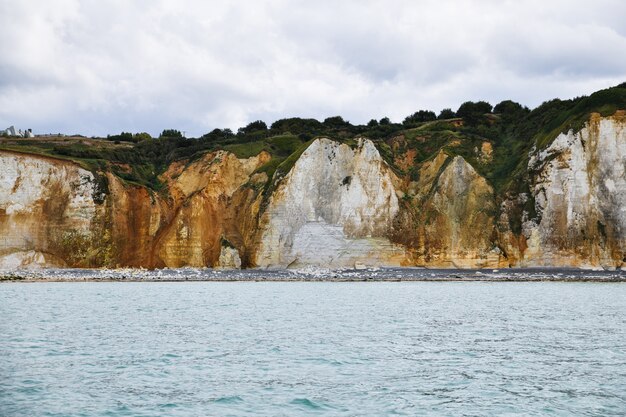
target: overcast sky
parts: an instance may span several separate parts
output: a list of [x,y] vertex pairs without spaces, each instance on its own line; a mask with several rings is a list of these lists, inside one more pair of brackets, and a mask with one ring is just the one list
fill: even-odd
[[186,131],[187,136],[198,136],[216,127],[236,128],[259,118],[269,123],[284,117],[310,117],[321,119],[338,114],[355,124],[388,116],[394,122],[419,109],[457,108],[465,100],[487,100],[493,104],[509,98],[533,108],[550,97],[571,98],[626,81],[626,0],[454,1],[432,0],[293,1],[119,0],[0,0],[0,129],[12,124],[20,128],[32,128],[36,133],[55,132],[101,135],[123,131],[158,133],[166,127]]

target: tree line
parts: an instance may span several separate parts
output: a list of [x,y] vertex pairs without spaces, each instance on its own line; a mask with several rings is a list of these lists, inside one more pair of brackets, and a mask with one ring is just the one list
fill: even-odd
[[[339,116],[333,116],[320,121],[310,118],[286,118],[277,120],[269,126],[263,120],[256,120],[239,129],[235,132],[229,128],[217,128],[197,138],[203,141],[223,142],[238,138],[245,142],[251,142],[263,139],[272,135],[289,133],[307,139],[318,135],[344,131],[348,133],[357,134],[373,133],[374,138],[392,129],[415,127],[424,123],[440,120],[448,120],[459,118],[469,127],[475,127],[485,122],[490,114],[502,117],[504,122],[509,123],[524,116],[530,112],[528,108],[509,99],[501,102],[494,107],[486,101],[465,101],[455,112],[450,108],[444,108],[437,114],[431,110],[419,110],[408,116],[400,123],[393,123],[388,117],[384,117],[379,120],[371,119],[366,125],[353,125]],[[137,133],[123,132],[116,135],[107,135],[109,141],[137,143],[154,138],[146,132]],[[165,129],[159,134],[158,139],[169,138],[179,139],[184,138],[183,132],[176,129]]]

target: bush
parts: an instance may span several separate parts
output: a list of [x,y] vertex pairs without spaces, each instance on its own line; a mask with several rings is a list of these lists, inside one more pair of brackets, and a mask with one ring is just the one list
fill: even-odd
[[140,132],[142,133],[136,133],[133,138],[134,140],[132,141],[136,142],[140,142],[144,140],[151,140],[152,138],[152,137],[149,133],[145,132]]
[[329,117],[324,120],[323,124],[325,127],[332,128],[341,128],[346,127],[351,125],[340,116],[332,116],[334,117]]
[[262,132],[264,132],[268,130],[266,123],[260,120],[258,120],[248,124],[247,126],[238,129],[238,135],[245,135],[253,133]]
[[272,135],[277,135],[289,133],[297,135],[304,134],[316,136],[325,129],[322,123],[315,119],[289,118],[276,120],[271,126],[270,130]]
[[166,129],[160,134],[159,138],[182,138],[183,134],[178,130],[172,129]]
[[114,142],[118,143],[121,141],[130,142],[134,142],[133,134],[128,132],[122,132],[118,135],[107,135],[107,139]]
[[466,124],[470,126],[475,126],[484,121],[484,115],[491,112],[492,106],[488,102],[482,101],[475,102],[467,101],[462,104],[459,108],[456,113],[457,117],[463,118]]
[[407,125],[425,122],[436,120],[436,116],[435,113],[429,110],[420,110],[407,117],[403,120],[403,125]]
[[438,117],[439,120],[455,118],[456,117],[456,113],[449,108],[445,108],[443,109],[442,109]]

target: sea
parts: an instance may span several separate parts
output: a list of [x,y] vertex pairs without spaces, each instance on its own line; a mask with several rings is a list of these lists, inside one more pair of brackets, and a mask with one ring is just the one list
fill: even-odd
[[587,282],[263,282],[12,282],[0,284],[0,417],[35,416],[361,416],[626,416],[626,283]]

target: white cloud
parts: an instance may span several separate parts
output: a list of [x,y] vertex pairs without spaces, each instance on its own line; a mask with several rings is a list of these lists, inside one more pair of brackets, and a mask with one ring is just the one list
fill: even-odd
[[258,118],[270,123],[278,118],[294,116],[323,118],[338,114],[357,124],[385,116],[398,120],[418,109],[455,108],[464,101],[483,99],[494,103],[509,98],[533,107],[549,98],[579,96],[626,80],[626,3],[616,0],[598,0],[593,5],[579,1],[376,1],[198,1],[89,1],[65,0],[17,1],[0,1],[0,126],[13,124],[40,132],[59,131],[92,135],[146,130],[154,134],[165,128],[177,128],[197,136],[215,127],[238,127]]

